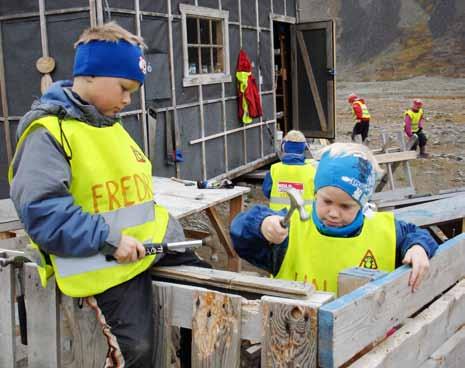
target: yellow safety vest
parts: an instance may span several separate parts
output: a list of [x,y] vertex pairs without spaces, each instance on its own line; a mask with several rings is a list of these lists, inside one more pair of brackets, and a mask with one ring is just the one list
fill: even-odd
[[[366,104],[361,102],[362,101],[356,101],[352,104],[354,105],[356,104],[360,105],[360,106],[362,110],[362,119],[365,120],[369,120],[371,117],[368,109]],[[357,120],[356,114],[355,113],[353,109],[352,108],[352,112],[355,120]]]
[[[419,127],[419,124],[423,115],[423,110],[421,107],[418,112],[414,112],[414,111],[410,109],[406,111],[404,115],[408,115],[410,117],[411,121],[411,126],[412,132],[414,132],[418,131]],[[404,122],[404,129],[405,127],[405,120]]]
[[[74,204],[81,207],[83,212],[102,215],[112,230],[135,238],[144,243],[151,242],[161,242],[165,235],[169,219],[167,210],[154,204],[151,172],[151,164],[119,122],[112,126],[99,128],[71,119],[62,121],[63,132],[69,145],[65,143],[62,147],[71,158],[70,162],[72,178],[70,192],[74,199]],[[38,268],[43,287],[54,272],[59,289],[65,294],[74,297],[82,297],[97,294],[132,278],[149,268],[155,259],[154,255],[148,256],[136,262],[125,264],[107,261],[102,253],[88,257],[61,257],[50,255],[51,265],[45,263],[45,253],[41,252],[42,264]],[[62,142],[58,118],[54,116],[47,116],[34,121],[21,135],[17,145],[19,148],[30,132],[40,127],[47,129],[58,143]],[[13,179],[13,169],[10,165],[9,180]],[[40,245],[32,243],[34,247],[40,249]]]
[[249,113],[247,101],[245,95],[245,91],[248,85],[248,79],[251,74],[251,72],[247,72],[243,71],[241,72],[236,72],[236,77],[238,81],[239,85],[239,88],[242,94],[242,98],[241,103],[243,111],[242,122],[246,124],[248,124],[252,122],[254,120],[250,117]]
[[289,165],[279,162],[271,166],[270,173],[273,182],[270,197],[270,203],[269,205],[272,210],[278,211],[284,208],[290,208],[290,201],[284,189],[291,187],[298,190],[301,194],[308,211],[314,197],[314,179],[316,168],[311,164],[306,162],[304,165]]
[[357,266],[391,272],[395,268],[396,248],[396,237],[394,215],[389,212],[376,213],[370,218],[365,218],[362,230],[358,236],[347,238],[330,237],[321,234],[317,229],[312,221],[303,222],[299,220],[297,212],[292,216],[291,220],[288,249],[276,278],[290,280],[294,280],[313,283],[317,290],[337,292],[337,283],[338,273],[344,269]]

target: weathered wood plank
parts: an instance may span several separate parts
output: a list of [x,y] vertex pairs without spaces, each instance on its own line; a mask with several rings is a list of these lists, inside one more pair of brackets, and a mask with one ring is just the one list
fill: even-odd
[[262,367],[285,367],[289,366],[315,368],[317,367],[317,306],[311,306],[306,303],[298,301],[271,297],[262,297],[262,313],[264,333],[262,344]]
[[397,162],[410,160],[415,159],[417,158],[417,154],[416,151],[401,151],[403,152],[398,152],[379,154],[375,155],[376,160],[380,164],[384,164]]
[[257,276],[251,276],[233,272],[211,269],[189,266],[178,266],[174,267],[157,267],[152,270],[155,276],[194,283],[204,286],[208,285],[228,289],[240,291],[245,291],[254,293],[272,295],[293,298],[305,298],[314,292],[314,288],[312,284],[306,284],[299,282],[266,278]]
[[338,297],[340,297],[347,294],[371,281],[375,280],[386,275],[386,272],[378,270],[373,270],[365,268],[359,267],[353,267],[339,272],[338,277]]
[[382,192],[377,192],[373,194],[372,199],[376,203],[380,202],[384,202],[394,200],[399,200],[408,196],[411,195],[415,194],[415,188],[413,187],[403,187],[405,188],[400,188],[391,190],[387,190]]
[[423,281],[421,287],[413,295],[408,284],[411,267],[402,266],[384,277],[369,283],[349,294],[321,308],[319,314],[319,363],[323,368],[339,366],[344,363],[370,343],[384,336],[389,329],[403,321],[457,281],[465,276],[465,235],[461,234],[442,245],[431,260],[429,273]]
[[438,349],[437,349],[421,367],[422,368],[463,368],[465,365],[465,327],[462,327],[451,337]]
[[80,307],[78,304],[78,300],[62,295],[62,308],[63,314],[69,329],[69,333],[72,341],[71,346],[71,353],[64,356],[68,357],[64,367],[81,368],[100,368],[104,363],[108,347],[100,326],[97,322],[95,312],[85,301]]
[[26,310],[29,311],[27,323],[28,345],[28,368],[59,367],[61,363],[61,349],[59,323],[60,319],[59,308],[59,295],[54,279],[49,280],[46,288],[42,288],[36,266],[32,264],[24,264],[25,286],[25,292]]
[[13,266],[4,267],[0,267],[0,349],[0,367],[9,368],[15,368],[16,356],[15,340],[16,336],[15,331],[15,302],[14,298],[15,292],[15,272]]
[[455,286],[425,310],[415,317],[410,320],[389,338],[385,340],[349,367],[354,368],[395,368],[403,366],[408,367],[417,367],[423,362],[441,346],[459,328],[465,323],[465,281],[461,281]]
[[428,203],[397,209],[393,211],[397,219],[413,223],[419,226],[425,226],[463,218],[465,217],[465,195],[460,195]]
[[203,367],[223,367],[227,368],[231,367],[239,367],[240,361],[240,349],[241,343],[240,338],[241,334],[240,330],[241,322],[241,296],[229,295],[211,291],[196,291],[192,301],[193,305],[192,326],[192,368]]
[[155,367],[166,368],[171,368],[171,355],[172,341],[171,337],[172,315],[172,311],[174,307],[172,303],[173,299],[171,285],[166,284],[164,285],[157,285],[153,287],[154,313],[154,318],[155,324],[154,328],[155,334]]

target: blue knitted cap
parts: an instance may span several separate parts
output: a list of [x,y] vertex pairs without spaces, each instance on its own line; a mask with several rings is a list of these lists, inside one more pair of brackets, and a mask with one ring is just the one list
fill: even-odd
[[303,154],[306,148],[307,147],[306,142],[297,142],[284,140],[282,144],[282,151],[286,153],[288,153]]
[[146,62],[144,58],[140,47],[121,39],[117,41],[112,41],[94,40],[87,43],[82,43],[77,46],[74,62],[73,72],[73,76],[87,76],[110,77],[123,78],[137,81],[143,85],[146,69]]
[[330,152],[326,151],[322,156],[317,169],[314,180],[315,191],[318,191],[321,187],[332,186],[341,189],[354,199],[363,208],[373,194],[376,178],[375,170],[370,162],[363,156],[356,154],[349,154],[331,157]]

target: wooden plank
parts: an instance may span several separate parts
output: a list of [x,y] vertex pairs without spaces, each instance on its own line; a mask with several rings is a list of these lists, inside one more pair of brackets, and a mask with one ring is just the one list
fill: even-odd
[[[384,201],[384,200],[378,202],[377,205],[378,209],[390,207],[401,207],[419,204],[422,203],[431,202],[459,195],[465,195],[465,192],[456,192],[452,193],[448,193],[435,195],[428,195],[416,196],[412,198],[405,199],[399,200],[388,200]],[[378,193],[383,193],[382,191]]]
[[[199,212],[215,205],[226,202],[236,197],[241,196],[246,193],[250,192],[250,188],[246,187],[236,186],[230,189],[199,189],[195,186],[185,186],[184,184],[175,182],[169,178],[159,177],[152,177],[154,192],[154,197],[157,203],[165,207],[175,218],[179,219]],[[194,199],[200,197],[202,199]]]
[[353,368],[363,368],[367,367],[374,368],[418,367],[424,361],[465,323],[465,281],[461,281],[444,295],[425,310],[415,317],[410,320],[393,335],[384,341],[349,367]]
[[365,268],[359,267],[352,267],[339,272],[338,277],[338,297],[340,297],[347,294],[371,281],[378,279],[386,275],[387,273],[383,271],[377,270],[373,270]]
[[256,276],[250,276],[234,272],[203,268],[191,266],[177,266],[175,267],[155,267],[153,270],[153,275],[165,278],[193,283],[205,286],[209,285],[231,290],[248,292],[292,298],[306,298],[314,292],[314,288],[312,284],[305,284],[300,282],[267,278]]
[[[192,328],[193,305],[192,302],[197,291],[208,291],[205,288],[180,284],[175,284],[158,281],[153,282],[154,287],[161,285],[172,285],[172,326],[188,328]],[[243,298],[241,310],[241,323],[240,330],[242,339],[260,341],[262,334],[262,321],[261,304],[260,300],[247,300]],[[304,301],[310,305],[320,305],[334,299],[334,294],[326,292],[315,292]]]
[[465,218],[465,195],[461,195],[439,200],[434,202],[421,204],[398,209],[393,211],[397,219],[413,223],[419,226],[425,226]]
[[28,346],[28,368],[59,367],[61,363],[61,348],[59,323],[60,319],[59,306],[59,293],[55,283],[54,279],[50,279],[46,288],[42,288],[36,265],[31,264],[24,264],[25,278],[25,292],[26,310],[29,311],[27,322]]
[[227,255],[228,259],[228,270],[238,272],[241,270],[241,261],[235,250],[229,235],[224,224],[215,207],[212,206],[206,209],[206,213],[210,220]]
[[229,226],[236,215],[243,211],[244,207],[244,203],[243,196],[241,195],[230,200],[229,203]]
[[319,94],[318,88],[311,64],[310,59],[304,39],[301,30],[296,29],[296,35],[302,58],[309,83],[312,93],[315,105],[319,119],[319,123],[322,131],[327,131],[327,123],[326,118]]
[[241,297],[236,295],[229,295],[211,291],[195,291],[194,297],[191,302],[193,304],[192,327],[192,368],[203,367],[216,367],[235,368],[239,367],[240,361],[241,334],[240,330],[241,322]]
[[416,151],[403,151],[401,152],[387,153],[375,155],[376,160],[380,164],[384,164],[397,162],[410,160],[415,159],[417,158],[417,154]]
[[442,245],[430,262],[430,268],[420,288],[413,295],[408,284],[411,268],[406,265],[398,268],[384,277],[369,283],[354,291],[321,308],[319,314],[319,363],[323,368],[339,366],[347,361],[369,344],[384,336],[389,329],[403,321],[457,281],[465,276],[465,234],[461,234]]
[[317,313],[318,307],[308,305],[307,303],[293,300],[287,300],[279,298],[262,297],[262,313],[264,333],[263,332],[261,363],[263,367],[317,367]]
[[82,305],[78,305],[79,299],[74,299],[67,296],[61,295],[62,299],[62,309],[64,317],[68,326],[68,337],[72,341],[69,354],[65,354],[67,359],[64,368],[82,368],[86,367],[93,368],[100,368],[105,360],[108,347],[103,334],[101,326],[97,323],[95,312],[84,300]]
[[0,267],[0,317],[0,367],[9,368],[15,368],[16,354],[15,341],[16,337],[15,322],[15,297],[15,274],[14,267],[10,266],[4,267]]
[[465,327],[462,327],[451,337],[438,349],[433,353],[425,363],[421,365],[421,368],[463,368],[465,361]]
[[[172,342],[171,333],[173,303],[172,287],[166,283],[162,285],[157,285],[153,287],[154,297],[153,295],[154,307],[154,321],[155,341],[154,345],[156,350],[155,353],[155,367],[166,368],[171,367]],[[174,350],[173,353],[175,355]]]
[[407,197],[407,196],[415,194],[415,189],[412,187],[403,187],[405,188],[400,188],[392,190],[389,190],[381,192],[377,192],[373,194],[372,199],[374,202],[383,201],[398,200]]
[[436,225],[433,225],[429,226],[429,228],[433,233],[438,240],[442,243],[448,240],[448,238],[440,228]]

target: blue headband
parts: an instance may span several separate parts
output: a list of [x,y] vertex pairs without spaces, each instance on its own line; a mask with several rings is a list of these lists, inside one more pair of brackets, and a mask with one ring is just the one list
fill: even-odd
[[83,43],[77,46],[74,63],[73,72],[73,77],[82,76],[115,77],[138,81],[139,83],[143,84],[146,71],[146,63],[139,46],[130,43],[124,40],[112,41],[105,41],[95,40],[87,43]]
[[363,208],[371,197],[374,191],[376,176],[374,169],[370,162],[365,158],[355,154],[351,154],[344,156],[331,157],[329,152],[325,152],[321,158],[314,179],[315,192],[323,187],[330,186],[336,187],[342,190],[352,197]]
[[284,140],[282,144],[282,151],[286,153],[290,153],[303,154],[306,148],[306,142],[300,142],[288,141]]

